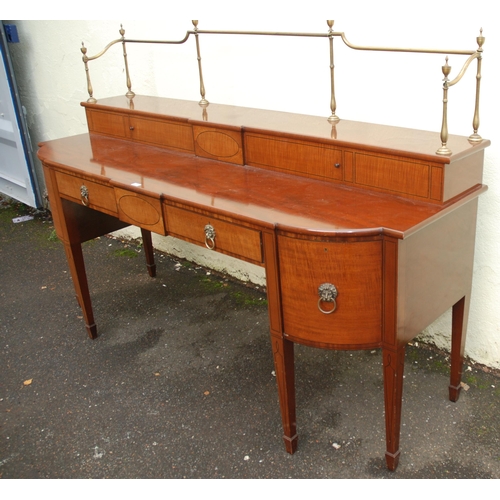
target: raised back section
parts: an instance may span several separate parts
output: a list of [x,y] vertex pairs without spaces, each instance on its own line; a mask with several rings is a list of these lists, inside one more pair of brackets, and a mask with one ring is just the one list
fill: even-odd
[[472,145],[466,137],[450,136],[449,143],[455,152],[449,156],[437,155],[434,150],[435,134],[430,132],[343,120],[333,124],[320,117],[223,105],[211,104],[209,109],[200,107],[197,102],[145,96],[124,97],[101,99],[98,103],[81,103],[85,108],[90,132],[180,151],[207,158],[242,165],[246,165],[388,193],[407,198],[441,204],[481,183],[484,149],[490,142],[486,140]]

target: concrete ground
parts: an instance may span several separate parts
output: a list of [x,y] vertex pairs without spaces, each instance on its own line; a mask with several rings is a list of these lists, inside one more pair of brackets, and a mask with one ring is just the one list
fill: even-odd
[[[448,356],[424,345],[409,346],[406,357],[400,464],[396,472],[386,470],[381,351],[335,352],[296,346],[296,372],[299,449],[293,456],[285,453],[268,330],[268,318],[264,291],[252,288],[157,252],[157,278],[148,278],[140,246],[104,237],[83,245],[99,337],[92,342],[86,334],[61,244],[55,236],[49,214],[0,200],[0,479],[69,478],[305,478],[309,479],[364,478],[500,478],[500,378],[469,363],[464,379],[467,385],[457,404],[448,401]],[[34,214],[33,220],[14,223],[13,217]]]

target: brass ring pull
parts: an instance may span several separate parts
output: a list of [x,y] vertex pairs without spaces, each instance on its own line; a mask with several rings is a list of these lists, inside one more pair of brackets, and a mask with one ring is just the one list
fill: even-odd
[[[336,299],[338,295],[338,292],[334,284],[327,283],[322,283],[318,288],[318,296],[319,294],[318,307],[319,311],[324,314],[330,314],[335,311],[337,306]],[[333,308],[328,310],[322,308],[321,302],[326,302],[333,303]]]
[[81,199],[82,203],[84,206],[88,206],[89,204],[89,193],[88,188],[84,185],[82,185],[80,189]]
[[213,250],[215,247],[215,240],[216,234],[215,230],[213,226],[209,224],[207,224],[204,229],[205,235],[205,245],[208,249]]

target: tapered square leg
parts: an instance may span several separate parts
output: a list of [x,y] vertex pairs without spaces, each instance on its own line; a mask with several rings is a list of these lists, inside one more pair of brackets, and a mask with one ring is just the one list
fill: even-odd
[[152,236],[150,231],[141,228],[142,239],[143,241],[143,246],[146,258],[146,264],[149,276],[154,278],[156,275],[156,265],[154,259],[154,252],[152,242]]
[[286,451],[291,454],[295,452],[297,448],[298,439],[296,427],[296,413],[295,392],[294,369],[294,343],[272,335],[271,337],[275,369],[278,387],[279,399],[284,433],[283,437],[285,445]]
[[468,297],[464,297],[453,306],[452,313],[452,334],[451,357],[450,382],[449,389],[449,399],[455,403],[459,398],[461,387],[461,382],[463,367],[464,350],[465,346],[467,321],[468,317],[469,301]]
[[78,302],[82,310],[83,315],[88,336],[92,339],[97,338],[97,329],[94,318],[89,290],[84,261],[81,243],[72,243],[74,244],[65,243],[64,246]]
[[386,442],[386,462],[388,469],[394,471],[398,465],[400,453],[399,447],[402,403],[403,377],[404,370],[405,346],[400,346],[395,352],[384,348],[383,352],[384,396],[385,404]]

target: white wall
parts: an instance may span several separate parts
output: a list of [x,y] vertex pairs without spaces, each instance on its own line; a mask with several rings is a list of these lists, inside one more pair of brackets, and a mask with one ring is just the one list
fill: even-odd
[[[396,47],[476,49],[475,39],[481,27],[486,38],[482,73],[480,134],[493,142],[486,152],[484,182],[490,189],[480,200],[474,282],[466,354],[474,361],[500,369],[500,234],[498,215],[500,211],[500,178],[496,171],[499,160],[500,139],[496,122],[499,105],[498,93],[500,36],[493,21],[497,17],[493,2],[482,3],[479,9],[469,2],[386,1],[344,2],[321,13],[316,2],[284,16],[279,4],[252,2],[252,12],[234,11],[236,3],[206,2],[211,11],[200,16],[200,29],[320,32],[327,31],[326,18],[334,17],[336,31],[343,31],[353,44]],[[87,99],[85,76],[80,50],[82,40],[91,55],[97,53],[110,41],[117,38],[119,26],[123,23],[128,38],[179,40],[192,25],[189,14],[168,12],[170,18],[142,2],[134,7],[114,8],[126,18],[112,21],[60,21],[32,20],[16,21],[21,43],[11,46],[22,101],[28,112],[30,130],[35,149],[37,142],[85,132],[86,126],[84,112],[79,103]],[[207,35],[200,40],[207,100],[213,102],[329,116],[329,52],[327,39],[264,37],[222,37]],[[342,118],[439,131],[441,123],[442,76],[441,72],[444,56],[352,51],[336,39],[335,50],[337,113]],[[183,45],[159,46],[128,46],[133,89],[136,93],[199,100],[199,89],[194,38]],[[201,249],[167,238],[157,238],[154,243],[161,248],[259,283],[265,282],[261,269],[221,256],[215,261]],[[451,89],[449,97],[449,129],[451,134],[470,135],[474,102],[475,62],[460,84]],[[91,63],[91,75],[96,99],[126,92],[120,46],[116,45],[104,59]],[[451,316],[449,312],[424,331],[424,338],[448,349]],[[457,74],[466,58],[451,55],[452,77]],[[88,3],[84,6],[89,13],[101,8]]]

